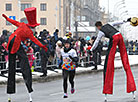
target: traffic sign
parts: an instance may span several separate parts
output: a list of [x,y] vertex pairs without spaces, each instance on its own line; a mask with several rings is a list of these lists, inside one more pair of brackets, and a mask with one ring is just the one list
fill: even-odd
[[16,20],[16,16],[9,16],[10,19]]

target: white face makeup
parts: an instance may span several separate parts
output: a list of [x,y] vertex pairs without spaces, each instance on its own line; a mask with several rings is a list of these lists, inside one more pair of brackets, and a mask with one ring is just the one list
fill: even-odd
[[33,35],[36,31],[35,26],[34,28],[30,27],[31,31],[32,29]]

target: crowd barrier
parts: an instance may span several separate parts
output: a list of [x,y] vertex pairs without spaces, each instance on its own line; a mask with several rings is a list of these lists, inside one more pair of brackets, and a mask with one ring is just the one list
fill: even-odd
[[[32,55],[33,54],[36,59],[34,60],[29,60],[29,62],[33,62],[33,64],[34,70],[41,69],[41,63],[40,65],[41,61],[40,53],[38,52],[34,53],[29,53],[26,55]],[[85,64],[88,64],[93,63],[94,65],[95,62],[91,60],[91,57],[93,56],[88,56],[90,55],[86,56],[83,56],[79,57],[79,62],[77,64],[80,66],[85,67]],[[56,54],[55,56],[52,61],[53,62],[49,62],[48,60],[47,67],[52,69],[53,71],[54,69],[54,68],[58,67],[58,62]],[[0,60],[0,72],[7,71],[8,71],[8,62]],[[18,65],[19,61],[17,57],[16,64],[16,70],[20,70],[19,65],[19,63]]]

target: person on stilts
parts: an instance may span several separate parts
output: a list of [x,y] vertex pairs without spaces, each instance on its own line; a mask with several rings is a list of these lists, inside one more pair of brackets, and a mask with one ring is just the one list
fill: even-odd
[[15,82],[16,64],[16,55],[18,56],[20,64],[22,74],[25,81],[26,86],[28,90],[30,100],[28,101],[32,102],[32,100],[31,93],[33,92],[32,85],[32,76],[31,69],[29,63],[28,58],[24,49],[23,48],[22,42],[28,39],[32,40],[34,43],[38,45],[46,51],[47,51],[47,47],[44,45],[43,45],[34,37],[35,27],[39,25],[36,20],[36,9],[35,7],[31,7],[24,10],[26,16],[28,21],[28,24],[27,24],[13,20],[9,18],[4,14],[2,16],[8,21],[17,27],[18,27],[16,31],[9,37],[8,45],[9,57],[9,62],[8,79],[7,86],[8,102],[11,102],[11,94],[15,94]]
[[[123,22],[115,23],[111,24],[107,24],[103,25],[101,21],[97,21],[95,24],[96,27],[98,28],[99,32],[96,40],[91,49],[92,52],[96,47],[97,47],[99,42],[104,35],[105,37],[110,39],[109,45],[108,48],[108,52],[106,56],[104,67],[104,81],[103,90],[103,94],[105,94],[105,101],[107,101],[107,97],[106,99],[107,94],[113,94],[113,86],[114,70],[114,60],[116,51],[116,47],[118,46],[120,51],[121,59],[126,73],[127,83],[127,93],[128,93],[132,92],[134,95],[135,90],[136,92],[136,87],[133,75],[130,67],[127,53],[125,45],[123,38],[121,34],[118,30],[113,27],[113,26],[125,23]],[[134,97],[135,99],[135,94]]]

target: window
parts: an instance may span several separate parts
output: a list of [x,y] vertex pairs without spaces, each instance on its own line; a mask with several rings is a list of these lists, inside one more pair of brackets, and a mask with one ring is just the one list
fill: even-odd
[[12,4],[6,4],[6,11],[12,11]]
[[8,26],[12,25],[10,22],[6,21],[6,25]]
[[47,25],[47,19],[45,18],[40,18],[40,24],[43,25]]
[[40,10],[42,11],[46,11],[47,9],[47,4],[45,3],[41,3],[40,6]]
[[31,4],[29,3],[25,3],[27,4],[21,4],[21,11],[24,11],[24,9],[31,7]]

